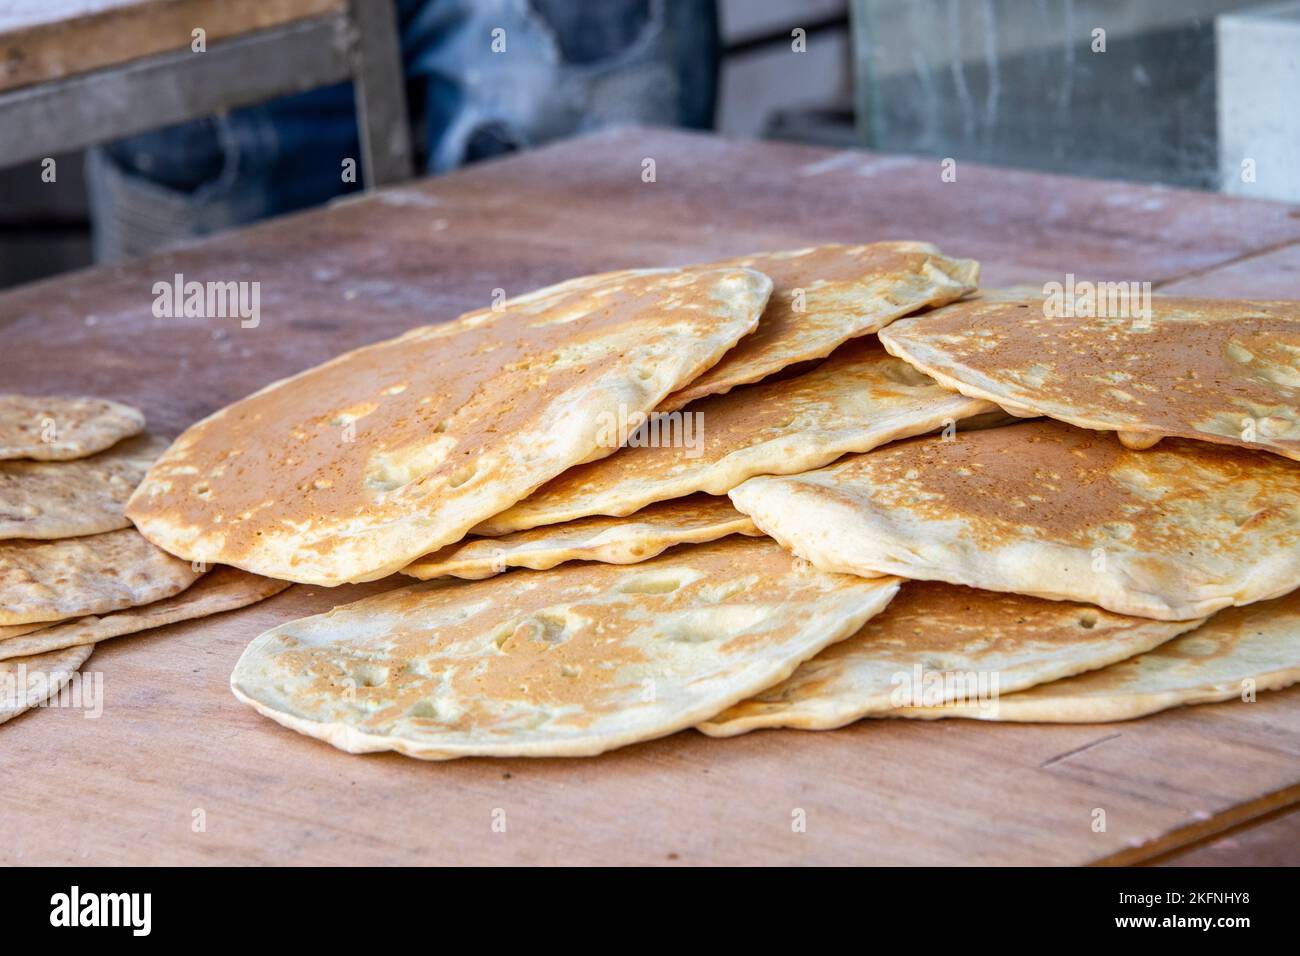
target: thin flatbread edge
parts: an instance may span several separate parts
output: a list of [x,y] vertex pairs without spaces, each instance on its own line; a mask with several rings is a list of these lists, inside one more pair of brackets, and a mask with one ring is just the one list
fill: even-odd
[[257,576],[228,566],[213,570],[185,591],[160,601],[104,614],[60,622],[23,635],[0,641],[0,661],[59,650],[71,647],[92,645],[101,641],[153,629],[182,621],[198,619],[248,606],[266,599],[288,588],[291,582]]
[[[15,683],[0,682],[0,725],[41,704],[60,692],[85,663],[93,651],[93,645],[84,645],[45,654],[11,660],[0,664],[0,674],[10,671],[21,665],[26,665],[28,681],[37,672],[47,678],[47,692],[37,700],[32,700],[25,685],[20,692]],[[23,697],[21,703],[9,695],[11,687],[14,694],[21,693]]]
[[749,517],[733,510],[725,497],[718,502],[732,513],[708,520],[702,516],[691,525],[686,519],[674,527],[671,516],[659,517],[665,512],[690,506],[691,497],[656,503],[623,519],[606,516],[592,516],[554,525],[544,525],[502,537],[473,539],[454,544],[409,564],[401,573],[424,581],[448,576],[476,581],[517,567],[543,571],[571,561],[594,561],[613,564],[634,564],[648,560],[670,548],[684,544],[709,542],[733,534],[762,536]]
[[390,751],[425,760],[445,760],[463,757],[563,757],[594,756],[616,748],[666,736],[689,728],[741,700],[787,678],[803,662],[831,644],[855,633],[868,619],[883,610],[898,592],[900,578],[863,579],[862,583],[874,589],[845,604],[836,615],[821,615],[817,632],[800,636],[798,652],[751,667],[748,681],[738,681],[724,694],[675,713],[671,722],[663,722],[651,730],[641,727],[563,740],[549,739],[495,743],[445,743],[413,741],[400,736],[366,733],[342,720],[323,721],[297,716],[256,699],[238,686],[246,660],[256,643],[275,631],[265,633],[246,648],[230,677],[233,696],[266,717],[287,728],[353,754]]
[[[1049,715],[1045,709],[1026,707],[1022,709],[1014,703],[1011,717],[1001,711],[1008,703],[1004,700],[999,703],[999,717],[981,714],[976,707],[958,709],[951,706],[930,708],[904,708],[891,715],[903,718],[931,720],[949,718],[964,718],[1013,723],[1113,723],[1136,719],[1178,707],[1231,701],[1240,697],[1241,689],[1239,681],[1204,689],[1193,696],[1171,692],[1156,694],[1122,695],[1068,701],[1060,697],[1043,703],[1059,709]],[[1254,678],[1256,692],[1281,690],[1300,682],[1300,665],[1259,674]]]
[[[697,725],[696,729],[709,736],[721,738],[735,736],[761,729],[787,729],[813,731],[838,729],[865,719],[895,716],[924,717],[920,707],[899,707],[873,702],[832,701],[816,707],[789,707],[789,713],[753,713],[724,721],[710,720]],[[999,672],[999,690],[1008,694],[1047,684],[1111,665],[1153,649],[1201,625],[1205,618],[1180,622],[1144,621],[1115,645],[1109,654],[1097,653],[1085,659],[1058,657],[1052,666],[1033,671],[1032,665],[1013,668]],[[950,703],[934,710],[952,709]],[[918,664],[924,654],[917,654]]]

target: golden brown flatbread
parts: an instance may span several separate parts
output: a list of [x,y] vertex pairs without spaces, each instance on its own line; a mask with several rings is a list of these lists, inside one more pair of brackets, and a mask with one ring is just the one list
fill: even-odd
[[27,710],[43,703],[61,691],[71,680],[93,651],[93,644],[29,657],[21,657],[0,662],[0,725]]
[[52,541],[0,540],[0,626],[21,625],[62,620],[160,601],[186,589],[206,570],[166,553],[142,537],[135,529],[129,528],[103,534]]
[[500,310],[487,309],[357,350],[266,388],[189,428],[151,470],[128,506],[128,514],[145,535],[171,552],[195,560],[232,565],[267,576],[326,585],[380,578],[431,551],[461,539],[476,523],[509,506],[548,479],[579,462],[616,451],[617,442],[604,443],[614,418],[647,413],[670,392],[713,364],[754,326],[770,292],[771,281],[750,269],[635,270],[579,279],[508,301]]
[[48,540],[102,533],[131,526],[125,514],[126,502],[151,465],[168,445],[167,441],[156,436],[140,435],[122,441],[107,450],[92,456],[71,461],[0,461],[0,539],[19,538]]
[[930,243],[898,241],[856,245],[831,245],[751,255],[714,264],[720,267],[754,269],[772,278],[775,288],[756,330],[737,344],[719,363],[663,401],[658,410],[669,412],[706,395],[725,393],[737,386],[757,382],[793,364],[825,357],[849,339],[878,331],[897,318],[924,307],[948,303],[976,289],[979,267],[975,260],[949,259]]
[[1126,445],[1143,449],[1169,435],[1269,451],[1300,461],[1300,302],[1215,300],[1153,296],[1149,315],[1118,318],[1044,315],[1044,299],[987,294],[893,324],[879,336],[889,350],[951,388],[1024,415],[1044,415],[1085,428],[1117,431]]
[[809,730],[833,729],[865,717],[895,715],[917,706],[962,704],[963,709],[991,709],[1013,692],[1107,665],[1154,648],[1199,625],[1202,620],[1165,622],[1114,614],[1090,605],[980,590],[938,582],[909,581],[886,610],[868,622],[855,636],[832,645],[799,667],[790,678],[700,724],[698,729],[712,736],[732,736],[760,728],[785,727]]
[[825,574],[797,561],[766,538],[732,537],[706,544],[683,546],[637,566],[569,563],[545,572],[522,571],[484,581],[416,584],[277,627],[252,641],[231,675],[235,696],[287,727],[355,753],[390,750],[429,760],[469,756],[585,756],[685,729],[790,674],[800,662],[853,632],[888,603],[899,580]]
[[568,561],[581,560],[620,564],[644,562],[674,545],[712,541],[733,534],[760,535],[750,519],[736,511],[727,498],[694,494],[684,498],[653,504],[625,518],[598,516],[522,531],[496,538],[468,539],[421,558],[404,569],[402,573],[424,580],[448,576],[479,580],[518,566],[542,571]]
[[0,640],[0,660],[49,652],[69,647],[89,644],[186,620],[201,618],[247,606],[272,596],[290,586],[289,582],[262,577],[229,567],[219,567],[206,574],[186,590],[163,600],[98,616],[91,616],[45,626],[23,635]]
[[1006,427],[962,432],[951,441],[923,438],[849,457],[827,468],[793,476],[754,478],[731,491],[732,501],[764,531],[823,570],[869,574],[885,573],[1099,605],[1117,613],[1167,620],[1200,618],[1220,609],[1275,597],[1300,585],[1300,467],[1275,455],[1173,438],[1148,451],[1127,450],[1112,435],[1041,420]]
[[1104,668],[1001,697],[994,707],[977,707],[965,702],[936,707],[908,708],[898,711],[898,716],[926,718],[957,717],[1018,722],[1095,723],[1133,719],[1176,706],[1229,701],[1253,703],[1260,692],[1281,689],[1300,681],[1300,591],[1280,598],[1219,612],[1202,626],[1154,649]]
[[[890,357],[873,339],[847,343],[823,364],[800,376],[750,386],[700,401],[660,421],[660,443],[628,447],[603,460],[569,469],[511,508],[478,525],[475,533],[493,536],[593,515],[626,516],[652,503],[701,492],[719,496],[754,475],[795,473],[822,466],[849,452],[863,452],[899,438],[925,433],[997,409],[993,404],[952,394],[902,361]],[[689,435],[692,441],[663,440],[662,435]]]
[[0,396],[0,459],[70,460],[85,457],[108,448],[120,440],[143,431],[145,416],[134,407],[100,398],[59,396],[34,396],[7,394]]
[[54,622],[45,621],[18,625],[10,625],[0,626],[0,641],[13,637],[19,636],[48,626]]

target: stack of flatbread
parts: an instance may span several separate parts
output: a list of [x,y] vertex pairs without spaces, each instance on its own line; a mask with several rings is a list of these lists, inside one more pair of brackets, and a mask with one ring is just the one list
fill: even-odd
[[976,292],[978,266],[916,241],[793,250],[676,269],[631,270],[573,280],[352,352],[266,388],[191,427],[152,466],[126,510],[147,540],[188,561],[220,563],[261,575],[327,586],[403,573],[419,582],[269,630],[248,645],[231,678],[234,695],[277,722],[352,752],[392,750],[431,760],[470,755],[584,756],[692,727],[719,737],[768,726],[826,730],[872,716],[1076,722],[1127,719],[1183,703],[1247,699],[1300,677],[1300,304],[1158,299],[1139,318],[1059,319],[1041,298]]
[[168,443],[144,432],[145,418],[136,408],[97,398],[2,395],[0,399],[0,724],[59,693],[76,675],[98,641],[249,604],[284,588],[287,584],[231,568],[208,570],[165,552],[135,531],[125,513],[127,499]]

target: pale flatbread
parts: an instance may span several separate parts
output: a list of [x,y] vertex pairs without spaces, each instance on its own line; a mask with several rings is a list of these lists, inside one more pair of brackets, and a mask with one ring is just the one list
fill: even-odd
[[737,344],[718,364],[661,403],[658,410],[671,411],[706,395],[725,393],[737,386],[757,382],[790,365],[827,356],[847,340],[880,330],[897,318],[924,307],[948,303],[975,289],[980,268],[975,261],[945,258],[935,246],[922,242],[880,242],[864,245],[831,245],[746,256],[715,264],[720,267],[755,269],[773,279],[774,291],[756,330]]
[[44,627],[26,635],[0,640],[0,660],[89,644],[186,620],[196,619],[247,606],[269,597],[289,587],[290,583],[254,575],[234,568],[220,567],[213,570],[181,593],[157,602],[114,612],[100,617],[92,616]]
[[1234,301],[1151,296],[1151,315],[1128,318],[1046,317],[1043,298],[987,295],[896,322],[879,336],[890,352],[914,364],[949,388],[993,402],[1023,415],[1045,415],[1086,428],[1118,431],[1126,446],[1145,449],[1167,435],[1270,451],[1300,461],[1300,302]]
[[231,683],[236,696],[279,723],[353,753],[390,750],[430,760],[469,756],[584,756],[681,730],[788,676],[800,662],[855,631],[890,601],[900,581],[825,574],[793,558],[766,538],[734,538],[678,548],[640,565],[569,564],[544,572],[523,571],[488,581],[416,584],[275,628],[252,641],[235,668]]
[[101,534],[48,542],[19,540],[0,541],[0,625],[18,625],[61,620],[151,603],[181,592],[199,578],[202,571],[152,545],[131,528]]
[[835,644],[800,666],[790,678],[700,724],[698,729],[712,736],[732,736],[760,728],[781,727],[815,730],[838,728],[864,717],[889,715],[909,706],[964,701],[974,708],[996,706],[1002,695],[1104,666],[1140,654],[1198,626],[1202,621],[1164,622],[1113,614],[1093,606],[980,590],[937,582],[907,581],[889,607],[850,638]]
[[1085,723],[1129,720],[1180,705],[1236,700],[1246,701],[1259,692],[1280,689],[1300,681],[1300,591],[1279,599],[1221,611],[1201,627],[1151,651],[1102,669],[1006,696],[998,701],[996,708],[981,708],[964,705],[903,709],[897,715],[922,718],[963,717],[1003,721]]
[[593,517],[523,531],[496,538],[473,539],[446,547],[409,565],[402,573],[423,580],[446,576],[480,580],[514,567],[544,570],[568,561],[583,560],[617,564],[631,564],[645,561],[678,544],[709,542],[733,534],[760,535],[750,519],[736,511],[727,498],[694,494],[681,499],[653,504],[625,518]]
[[[626,516],[654,502],[702,492],[720,496],[751,476],[795,473],[822,466],[849,452],[863,452],[894,440],[931,431],[958,420],[994,410],[994,405],[948,392],[905,363],[888,355],[873,339],[848,343],[813,371],[792,378],[755,385],[700,401],[659,421],[660,444],[626,448],[601,461],[573,468],[539,488],[532,496],[476,527],[477,534],[495,535],[595,515]],[[664,440],[663,436],[689,435],[692,442]]]
[[0,724],[47,700],[68,684],[74,674],[86,661],[93,650],[92,644],[30,657],[22,657],[0,662]]
[[108,448],[123,438],[139,433],[144,427],[145,419],[139,409],[101,398],[53,396],[0,395],[0,460],[22,458],[41,460],[65,460],[86,457]]
[[55,622],[45,621],[19,625],[10,625],[0,626],[0,641],[32,632],[48,626]]
[[731,492],[732,501],[764,531],[823,570],[892,574],[1099,605],[1115,612],[1165,620],[1185,620],[1286,593],[1300,585],[1300,468],[1276,456],[1174,438],[1146,452],[1125,449],[1114,436],[1042,420],[1000,428],[961,432],[951,441],[921,439],[858,455],[824,469],[790,477],[752,479]]
[[125,514],[126,502],[151,465],[168,445],[165,440],[155,436],[140,435],[123,441],[94,456],[66,462],[0,461],[0,538],[56,539],[101,533],[131,526]]
[[617,418],[649,412],[665,395],[716,362],[740,337],[752,330],[771,290],[771,280],[752,270],[637,270],[575,280],[437,325],[349,353],[263,390],[190,427],[152,469],[128,505],[128,514],[150,540],[187,559],[233,565],[268,576],[326,585],[379,578],[442,546],[458,541],[478,522],[504,509],[570,465],[617,450]]

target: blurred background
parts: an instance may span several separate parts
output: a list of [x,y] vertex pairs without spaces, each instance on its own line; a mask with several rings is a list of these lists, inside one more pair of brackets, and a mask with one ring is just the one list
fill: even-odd
[[726,135],[925,155],[1300,201],[1300,110],[1287,100],[1300,91],[1300,2],[1230,0],[347,0],[0,0],[0,287],[151,252],[240,224],[314,205],[358,189],[446,171],[615,123],[637,122],[716,130]]

